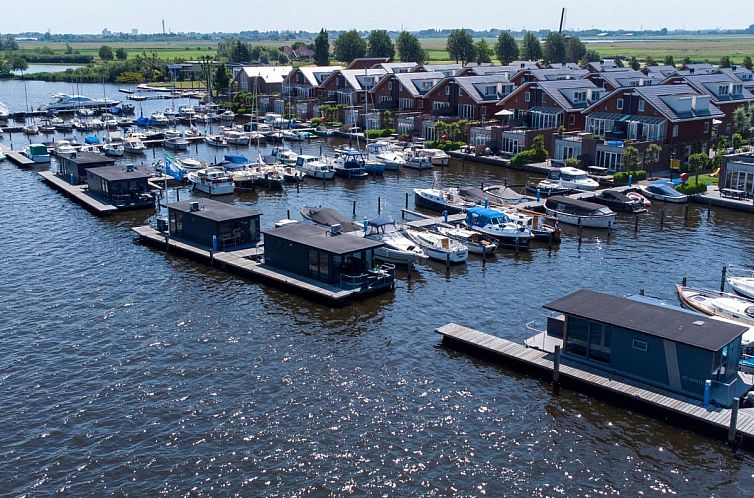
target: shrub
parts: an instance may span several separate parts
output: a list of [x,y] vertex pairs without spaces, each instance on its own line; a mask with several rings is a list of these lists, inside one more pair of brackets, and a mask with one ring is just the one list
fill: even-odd
[[632,181],[635,182],[645,180],[647,179],[647,174],[646,170],[636,170],[634,171],[626,171],[618,172],[613,175],[613,179],[614,183],[619,184],[628,184],[628,177],[632,175]]
[[515,167],[520,167],[524,165],[536,162],[536,158],[537,154],[533,149],[527,149],[516,154],[511,160],[510,166]]
[[320,126],[321,122],[322,122],[320,118],[316,117],[315,117],[310,120],[311,126],[316,128],[316,127]]
[[680,192],[687,195],[693,195],[706,192],[707,188],[707,183],[703,179],[699,179],[698,184],[696,178],[692,178],[687,182],[677,186],[676,189]]
[[613,176],[613,182],[620,185],[621,184],[626,184],[628,180],[628,174],[625,172],[616,172]]

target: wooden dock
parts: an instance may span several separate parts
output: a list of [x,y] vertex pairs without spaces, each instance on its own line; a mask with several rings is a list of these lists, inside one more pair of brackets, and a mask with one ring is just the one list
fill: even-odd
[[265,251],[260,247],[226,250],[216,252],[171,238],[165,234],[149,226],[139,226],[132,229],[139,237],[141,241],[154,247],[185,256],[212,266],[256,280],[265,282],[287,288],[306,296],[335,305],[341,305],[352,299],[363,296],[359,289],[344,289],[265,265],[260,261]]
[[32,166],[36,164],[34,161],[16,151],[5,151],[6,158],[18,166],[23,168],[27,168]]
[[95,213],[101,215],[106,215],[118,211],[117,207],[113,205],[103,203],[87,193],[87,189],[85,185],[72,185],[65,180],[59,177],[50,171],[42,171],[37,173],[50,185],[57,190],[67,195],[86,208]]
[[[665,390],[561,356],[558,376],[561,383],[581,390],[590,391],[627,404],[633,408],[640,408],[648,413],[673,422],[700,429],[707,434],[732,439],[749,448],[754,448],[754,408],[739,408],[737,414],[736,430],[731,438],[731,417],[733,410],[712,405],[707,407],[700,401]],[[545,350],[517,343],[456,324],[450,323],[435,330],[442,336],[444,344],[484,355],[512,368],[532,372],[542,377],[553,378],[555,359],[554,354]]]

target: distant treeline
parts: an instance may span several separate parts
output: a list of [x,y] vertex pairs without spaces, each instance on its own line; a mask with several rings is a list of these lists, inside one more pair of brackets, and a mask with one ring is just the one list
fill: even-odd
[[20,57],[27,61],[27,63],[51,63],[74,64],[88,64],[93,62],[95,58],[91,55],[71,54],[51,54],[29,53],[20,53]]

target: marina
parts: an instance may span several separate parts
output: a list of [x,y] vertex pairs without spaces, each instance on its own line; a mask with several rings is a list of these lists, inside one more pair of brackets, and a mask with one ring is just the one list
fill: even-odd
[[[97,166],[78,164],[89,155],[76,146],[71,159],[55,153],[54,142],[107,136],[105,130],[56,132],[43,141],[53,156],[49,164],[14,165],[13,154],[38,139],[6,133],[2,143],[10,161],[2,162],[10,268],[2,284],[9,333],[0,374],[13,422],[4,458],[21,471],[9,478],[9,493],[26,493],[32,476],[46,489],[78,494],[113,483],[136,495],[153,495],[160,479],[165,494],[179,494],[243,480],[248,495],[304,492],[285,483],[321,479],[334,494],[354,491],[423,495],[452,486],[461,495],[492,494],[554,494],[555,482],[568,496],[594,492],[703,494],[744,493],[752,486],[754,415],[744,401],[734,416],[733,398],[747,399],[740,385],[706,402],[698,385],[681,394],[652,382],[608,372],[566,354],[555,360],[555,346],[569,347],[560,336],[533,334],[525,325],[546,305],[583,287],[621,297],[635,290],[676,306],[676,285],[682,275],[701,288],[718,288],[722,262],[750,269],[754,263],[749,243],[754,221],[747,212],[699,200],[680,205],[655,200],[642,212],[615,209],[609,230],[557,222],[545,213],[546,198],[524,190],[534,170],[522,171],[452,156],[446,166],[337,175],[328,161],[348,140],[328,135],[288,145],[289,181],[259,183],[248,189],[234,185],[221,195],[188,181],[189,172],[218,167],[230,178],[240,170],[252,177],[257,158],[269,159],[277,149],[261,143],[214,148],[202,138],[218,134],[218,124],[202,123],[186,150],[171,149],[169,154],[198,166],[175,178],[161,139],[144,140],[146,150],[108,158],[95,153]],[[416,202],[415,191],[456,189],[460,197],[477,199],[454,214]],[[423,250],[409,266],[385,250],[391,228],[410,235],[405,251]],[[518,245],[471,229],[495,225],[518,235]],[[730,340],[703,346],[719,359],[739,330],[727,329]],[[586,203],[607,190],[567,193],[567,199]],[[295,177],[295,155],[311,165],[309,178]],[[165,102],[145,100],[143,116],[164,112]],[[29,95],[35,105],[60,89],[51,85]],[[0,95],[24,94],[3,80]],[[638,184],[609,189],[624,195],[639,189]],[[107,98],[115,98],[123,86],[106,85]],[[337,218],[311,214],[329,208],[340,213]],[[88,95],[103,95],[102,85],[92,85]],[[679,368],[692,363],[678,353]],[[378,236],[363,238],[365,226]],[[559,390],[550,385],[556,371]]]

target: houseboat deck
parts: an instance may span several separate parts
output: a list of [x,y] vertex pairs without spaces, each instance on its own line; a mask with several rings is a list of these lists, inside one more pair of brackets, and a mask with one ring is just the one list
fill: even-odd
[[155,247],[164,249],[167,244],[167,250],[188,256],[214,266],[252,278],[288,287],[334,304],[339,304],[362,294],[359,289],[344,289],[313,279],[309,279],[293,273],[266,265],[260,261],[265,252],[263,247],[249,247],[212,253],[208,250],[173,238],[166,238],[165,234],[149,226],[139,226],[132,229],[139,237],[143,241]]
[[[560,356],[559,379],[574,386],[594,390],[651,410],[662,415],[673,415],[702,428],[709,429],[717,436],[724,437],[729,434],[732,410],[715,406],[705,406],[700,401],[615,374]],[[509,366],[532,371],[542,376],[553,376],[555,362],[553,353],[547,350],[561,342],[557,338],[536,336],[523,345],[450,322],[435,331],[443,337],[443,343],[490,355]],[[754,408],[740,408],[737,414],[736,433],[739,440],[749,448],[754,447]],[[539,349],[544,344],[545,350]]]
[[50,185],[57,190],[67,195],[72,198],[78,203],[98,214],[104,215],[112,213],[118,210],[116,206],[102,203],[92,196],[88,194],[86,185],[73,185],[61,178],[51,171],[42,171],[37,173]]

